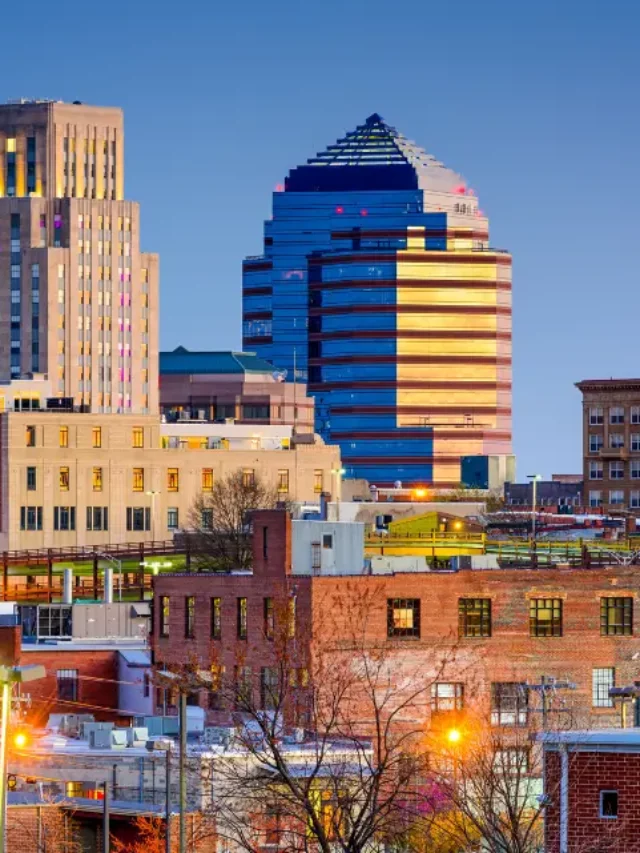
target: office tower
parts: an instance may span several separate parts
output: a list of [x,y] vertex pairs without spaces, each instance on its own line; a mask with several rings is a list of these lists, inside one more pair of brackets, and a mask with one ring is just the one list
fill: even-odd
[[0,382],[29,373],[47,373],[55,396],[70,398],[85,411],[136,414],[155,413],[158,408],[158,255],[140,252],[139,204],[124,199],[124,145],[122,110],[48,101],[21,101],[0,105],[0,306]]
[[243,345],[287,372],[308,381],[309,392],[316,396],[316,427],[326,441],[339,443],[346,476],[362,477],[377,485],[454,487],[461,482],[461,457],[511,455],[511,256],[489,246],[488,223],[475,194],[463,178],[414,145],[376,114],[301,167],[294,168],[273,196],[273,217],[265,223],[263,256],[246,258],[243,270]]

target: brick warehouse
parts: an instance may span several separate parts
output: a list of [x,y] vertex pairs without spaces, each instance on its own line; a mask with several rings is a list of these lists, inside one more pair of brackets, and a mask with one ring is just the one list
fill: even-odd
[[[435,647],[456,647],[456,659],[442,694],[453,696],[456,709],[468,703],[491,710],[493,721],[508,724],[522,704],[529,702],[528,691],[519,689],[524,698],[513,699],[516,685],[538,681],[542,675],[567,679],[577,686],[570,696],[574,724],[600,728],[619,725],[620,713],[609,697],[609,687],[631,683],[638,675],[638,625],[634,613],[640,582],[635,567],[614,566],[596,569],[512,569],[405,572],[366,574],[356,567],[351,575],[302,574],[292,562],[292,527],[296,525],[283,511],[269,511],[254,515],[254,565],[252,573],[160,575],[154,581],[155,600],[153,638],[155,662],[169,665],[195,658],[205,666],[215,659],[230,673],[239,661],[250,670],[255,690],[262,670],[273,662],[273,645],[264,630],[268,601],[295,595],[295,614],[301,643],[313,644],[325,602],[374,596],[375,605],[368,620],[367,641],[389,643],[402,658],[427,665]],[[410,619],[410,629],[394,630],[397,609]],[[223,722],[224,713],[214,704],[208,718],[213,722]],[[203,690],[198,702],[206,708],[210,700]],[[341,615],[347,637],[349,613]],[[438,709],[437,689],[431,707]]]

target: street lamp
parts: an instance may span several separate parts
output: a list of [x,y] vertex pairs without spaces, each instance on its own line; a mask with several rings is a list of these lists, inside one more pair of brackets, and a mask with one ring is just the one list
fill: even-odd
[[536,516],[537,494],[537,482],[542,479],[541,475],[537,474],[527,475],[527,479],[532,480],[532,539],[535,543],[536,533]]
[[158,575],[160,569],[164,569],[171,568],[173,564],[171,561],[159,562],[161,561],[154,561],[152,562],[144,561],[139,564],[144,569],[150,568],[154,576]]
[[146,495],[151,497],[151,524],[152,542],[156,541],[155,540],[155,501],[156,497],[160,494],[159,490],[146,490]]
[[346,469],[341,467],[331,469],[332,478],[336,477],[336,520],[340,522],[340,512],[341,490],[342,477],[346,474]]
[[7,804],[7,742],[12,688],[15,683],[26,683],[45,678],[46,674],[44,666],[35,664],[18,667],[0,666],[0,683],[2,690],[2,705],[0,725],[0,853],[6,853]]

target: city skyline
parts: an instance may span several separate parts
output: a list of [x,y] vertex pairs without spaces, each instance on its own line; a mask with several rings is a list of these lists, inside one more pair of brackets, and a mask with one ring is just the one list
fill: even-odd
[[[204,10],[177,26],[144,1],[129,14],[122,29],[119,3],[100,24],[99,48],[117,36],[123,52],[135,51],[134,62],[114,67],[108,75],[93,60],[97,42],[86,38],[87,21],[62,11],[51,27],[57,39],[34,31],[28,64],[15,46],[9,46],[4,96],[32,95],[123,106],[127,123],[128,195],[144,207],[143,242],[161,253],[161,349],[181,344],[208,350],[240,347],[240,259],[260,250],[260,229],[273,188],[283,180],[286,168],[326,144],[324,125],[344,131],[375,110],[465,176],[482,198],[497,246],[508,246],[514,258],[514,436],[519,474],[580,471],[580,399],[572,383],[580,379],[637,374],[628,351],[639,301],[632,269],[638,215],[633,201],[640,179],[633,149],[639,122],[629,107],[637,74],[631,40],[637,9],[618,8],[602,16],[600,3],[539,4],[535,10],[513,10],[511,3],[493,3],[479,18],[475,5],[463,4],[454,26],[447,11],[410,4],[397,19],[377,15],[374,3],[340,10],[340,28],[332,15],[314,25],[314,39],[298,4],[284,3],[268,10],[253,2],[225,15],[220,28],[214,12]],[[597,347],[586,337],[602,294],[611,291],[624,309],[600,329]],[[177,187],[193,216],[175,213],[166,196]],[[155,44],[170,32],[174,62],[166,63]],[[167,109],[179,102],[180,132],[168,132]],[[207,267],[199,253],[183,251],[203,241],[217,261]],[[57,50],[64,37],[74,41],[75,53],[67,58]],[[358,86],[342,96],[341,79],[358,79]],[[16,10],[16,27],[28,27],[26,11]],[[553,436],[541,451],[537,438]]]

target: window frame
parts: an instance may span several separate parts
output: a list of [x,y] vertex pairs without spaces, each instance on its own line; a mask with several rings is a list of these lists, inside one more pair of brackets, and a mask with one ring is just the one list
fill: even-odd
[[[432,714],[447,713],[454,711],[461,711],[464,707],[464,682],[444,682],[436,681],[431,684],[430,699],[430,708]],[[440,688],[452,688],[451,695],[444,695],[440,695]]]
[[132,448],[137,449],[144,449],[144,427],[132,427]]
[[[563,636],[563,599],[555,597],[532,596],[529,600],[529,618],[530,636],[538,638],[550,638]],[[547,622],[543,622],[540,618],[540,611],[551,610],[551,619]]]
[[[616,820],[619,816],[619,794],[618,790],[610,789],[603,789],[599,791],[599,815],[600,819],[611,820]],[[604,800],[605,795],[615,795],[615,814],[609,814],[605,813]]]
[[[628,595],[624,596],[601,596],[600,601],[600,636],[633,636],[633,596]],[[622,618],[620,622],[612,623],[611,616],[620,607]]]
[[190,595],[185,597],[185,629],[184,633],[185,639],[194,639],[195,635],[196,595]]
[[[605,708],[610,709],[615,707],[614,699],[609,694],[609,690],[615,686],[616,671],[615,667],[592,667],[592,673],[591,704],[592,708]],[[602,677],[605,672],[609,676],[606,678]],[[603,693],[606,688],[606,695]]]
[[[387,637],[396,639],[399,638],[420,638],[421,622],[420,624],[421,598],[387,598]],[[411,618],[412,626],[404,625],[399,625],[396,623],[406,617],[396,616],[400,613],[410,613],[412,614]]]
[[[490,638],[492,635],[492,602],[491,598],[482,598],[460,597],[458,600],[458,629],[460,638]],[[471,630],[472,626],[469,621],[469,617],[474,614],[474,609],[470,606],[472,603],[475,609],[479,603],[480,604],[478,621],[475,627],[479,630]]]
[[247,640],[248,636],[248,600],[246,596],[241,596],[236,598],[236,605],[237,629],[236,633],[237,639],[243,640]]
[[218,640],[222,640],[222,597],[218,596],[213,596],[210,605],[211,610],[210,614],[211,620],[210,630],[212,639]]
[[79,699],[79,673],[77,669],[58,669],[56,672],[56,693],[57,701],[62,702],[77,702]]
[[[491,682],[491,726],[525,727],[528,725],[529,703],[529,692],[525,685],[519,682]],[[513,707],[502,707],[503,703],[508,705],[512,703]]]
[[159,636],[162,638],[167,638],[170,634],[170,595],[163,595],[159,597],[159,606],[158,610],[159,614]]

